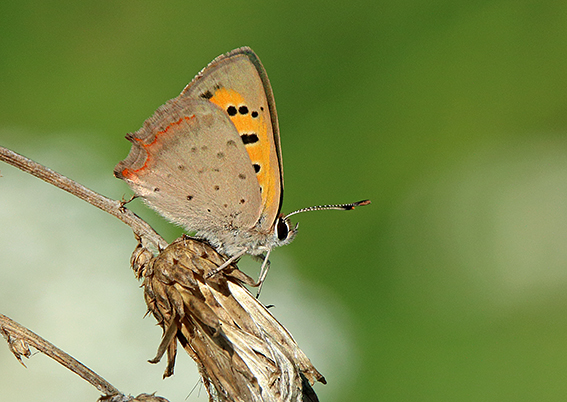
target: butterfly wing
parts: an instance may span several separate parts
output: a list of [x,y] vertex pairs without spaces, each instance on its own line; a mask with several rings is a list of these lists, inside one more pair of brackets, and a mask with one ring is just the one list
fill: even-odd
[[180,98],[205,99],[221,108],[231,120],[244,144],[261,190],[261,204],[256,227],[261,231],[270,232],[281,208],[283,192],[283,172],[278,123],[273,94],[266,72],[256,54],[249,47],[241,47],[218,57],[202,70],[182,92]]
[[198,233],[214,243],[222,242],[218,238],[234,229],[250,228],[257,222],[261,203],[261,196],[256,176],[238,132],[224,111],[209,101],[179,96],[159,108],[152,117],[148,119],[140,130],[126,137],[133,143],[129,156],[115,167],[115,176],[126,181],[138,196],[143,197],[148,204],[168,219]]

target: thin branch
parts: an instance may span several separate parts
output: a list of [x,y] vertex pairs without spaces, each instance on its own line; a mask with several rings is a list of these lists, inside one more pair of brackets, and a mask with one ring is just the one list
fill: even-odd
[[5,337],[8,342],[12,352],[21,363],[21,356],[29,357],[30,354],[28,345],[33,347],[75,373],[97,388],[101,392],[106,395],[113,395],[120,394],[120,391],[113,386],[97,374],[72,357],[43,338],[12,320],[7,316],[0,314],[0,332]]
[[0,314],[0,332],[8,343],[9,349],[20,362],[21,364],[25,366],[21,359],[22,355],[28,359],[31,355],[30,346],[38,350],[75,373],[95,387],[99,391],[104,395],[98,401],[113,402],[169,402],[167,399],[151,394],[142,393],[136,397],[124,394],[96,373],[72,357],[43,338],[4,315]]
[[36,162],[6,148],[0,146],[0,160],[20,169],[74,195],[104,211],[116,217],[131,227],[135,234],[158,250],[164,249],[167,245],[167,242],[153,230],[153,228],[134,213],[124,207],[124,202],[111,199],[91,190],[80,184]]

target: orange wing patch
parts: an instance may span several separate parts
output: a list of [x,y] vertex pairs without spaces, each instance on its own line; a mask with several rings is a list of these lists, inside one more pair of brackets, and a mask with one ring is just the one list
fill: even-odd
[[236,128],[244,143],[257,176],[258,181],[261,188],[261,194],[263,207],[264,211],[269,206],[280,202],[276,199],[275,182],[273,178],[279,175],[278,167],[270,165],[270,152],[276,152],[273,142],[273,138],[269,138],[274,134],[268,128],[267,111],[262,106],[258,110],[248,104],[241,94],[233,90],[221,87],[216,90],[208,99],[223,109],[229,116]]

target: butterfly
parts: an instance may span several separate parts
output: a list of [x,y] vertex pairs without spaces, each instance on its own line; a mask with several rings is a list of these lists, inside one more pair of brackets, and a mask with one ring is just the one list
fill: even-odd
[[329,205],[305,208],[286,215],[281,214],[283,195],[283,169],[278,120],[272,89],[265,70],[257,55],[248,47],[241,47],[216,58],[187,85],[179,96],[165,103],[143,125],[141,129],[125,136],[132,144],[129,155],[115,166],[114,175],[128,184],[138,196],[167,219],[195,233],[196,237],[207,240],[218,252],[229,258],[216,272],[247,254],[263,259],[258,285],[258,295],[269,268],[269,255],[273,248],[290,243],[297,233],[297,226],[290,222],[289,217],[300,212],[325,209],[348,210],[371,203],[366,200],[351,204]]

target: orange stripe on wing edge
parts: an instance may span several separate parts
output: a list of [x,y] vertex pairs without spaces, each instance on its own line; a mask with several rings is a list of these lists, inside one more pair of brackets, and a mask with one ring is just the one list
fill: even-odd
[[178,126],[185,121],[189,122],[190,121],[195,118],[194,114],[190,116],[183,116],[178,120],[169,124],[166,128],[162,130],[157,132],[153,141],[148,144],[144,144],[142,139],[138,138],[133,138],[139,145],[143,147],[147,154],[145,162],[143,166],[137,169],[132,169],[126,168],[121,171],[122,175],[129,180],[133,181],[137,181],[138,173],[146,169],[151,158],[151,147],[155,146],[160,138],[161,135],[165,135],[168,131],[174,127]]

